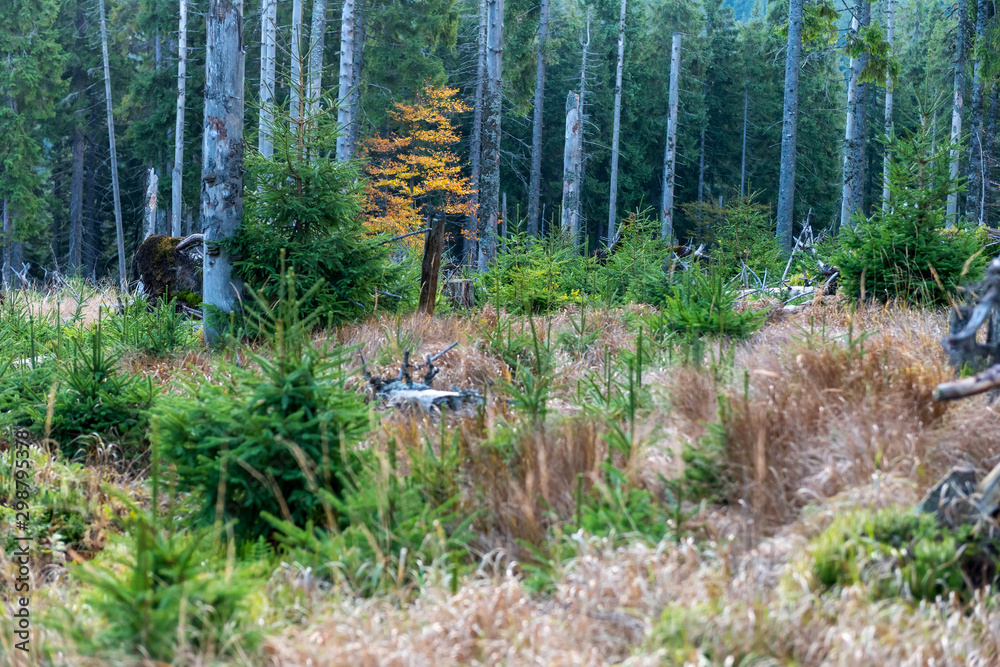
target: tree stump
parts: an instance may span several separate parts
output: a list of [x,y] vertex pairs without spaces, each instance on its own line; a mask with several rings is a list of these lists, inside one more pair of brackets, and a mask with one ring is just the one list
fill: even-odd
[[455,279],[447,282],[443,288],[443,295],[447,297],[454,308],[472,309],[475,304],[473,281],[468,279]]

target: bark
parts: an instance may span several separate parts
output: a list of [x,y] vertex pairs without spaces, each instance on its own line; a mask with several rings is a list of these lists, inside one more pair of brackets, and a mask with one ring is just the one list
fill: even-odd
[[479,31],[476,87],[474,105],[473,124],[470,141],[470,152],[472,193],[470,199],[470,214],[467,218],[464,239],[465,262],[471,267],[475,267],[478,261],[479,215],[481,176],[483,110],[485,79],[486,45],[486,0],[479,0]]
[[[984,197],[985,185],[984,144],[985,140],[982,119],[984,100],[984,85],[981,58],[976,58],[974,62],[973,87],[970,114],[970,156],[966,210],[971,213],[978,224],[984,224]],[[988,0],[978,0],[975,34],[977,43],[985,38],[988,9]]]
[[662,193],[661,206],[661,239],[672,243],[674,235],[673,222],[674,188],[676,172],[676,151],[678,112],[679,82],[679,71],[681,63],[681,33],[675,32],[672,39],[668,111],[666,144],[663,165]]
[[[866,211],[865,204],[865,193],[867,182],[867,147],[869,103],[874,95],[873,84],[869,82],[859,82],[856,99],[855,112],[855,127],[851,168],[853,181],[853,185],[851,205],[851,213]],[[869,0],[859,0],[858,7],[861,28],[866,28],[870,23],[871,7]],[[859,72],[865,70],[870,59],[870,55],[862,54],[858,59],[858,66]]]
[[482,147],[482,185],[480,209],[478,266],[480,271],[485,271],[495,257],[500,188],[499,178],[502,107],[501,87],[502,83],[502,56],[504,5],[503,0],[487,0],[486,77],[484,104],[485,112]]
[[302,24],[303,0],[293,0],[290,50],[291,54],[291,82],[289,94],[290,104],[290,129],[294,136],[299,133],[299,122],[305,111],[302,98],[306,90],[302,57],[301,53],[302,39]]
[[618,173],[621,105],[621,95],[623,71],[626,6],[627,0],[622,0],[621,5],[618,32],[618,45],[615,89],[612,146],[611,151],[611,164],[609,210],[607,242],[609,247],[615,242],[616,238]]
[[[950,176],[953,181],[957,180],[959,173],[959,145],[962,134],[962,117],[964,102],[966,43],[965,37],[967,21],[968,7],[966,0],[957,0],[958,16],[954,78],[953,104],[950,140],[951,144],[950,155]],[[947,225],[951,227],[958,222],[958,193],[954,192],[948,195],[947,206]]]
[[172,172],[171,195],[171,234],[176,237],[181,236],[182,196],[184,153],[184,122],[186,98],[187,25],[187,0],[180,0],[180,13],[178,37],[178,60],[176,117],[174,137],[174,156]]
[[[240,224],[243,202],[243,151],[244,65],[242,30],[243,0],[210,0],[207,25],[206,72],[201,198],[201,212],[204,235],[203,299],[206,307],[213,307],[223,312],[230,312],[236,307],[241,285],[236,277],[231,274],[232,260],[218,242],[233,236]],[[220,331],[206,314],[205,341],[212,344],[218,340]]]
[[421,278],[418,311],[433,317],[445,234],[445,220],[442,215],[434,214],[430,222],[428,234],[426,240],[421,269]]
[[265,157],[270,159],[273,155],[273,131],[274,115],[272,107],[274,101],[276,64],[277,0],[262,0],[262,8],[261,12],[262,20],[261,66],[259,95],[260,105],[258,135],[258,151]]
[[785,253],[791,253],[794,205],[795,171],[800,57],[803,16],[803,0],[789,0],[789,24],[786,57],[779,186],[777,213],[777,237]]
[[357,144],[360,128],[360,103],[364,46],[365,42],[365,29],[364,16],[362,10],[362,5],[359,1],[355,8],[355,34],[353,46],[353,60],[350,105],[351,122],[348,129],[348,142],[349,148],[348,157],[353,156]]
[[579,243],[578,203],[579,199],[579,168],[582,127],[580,108],[580,97],[571,90],[568,94],[565,109],[566,119],[564,145],[564,163],[562,209],[562,231],[570,237],[574,243]]
[[529,235],[538,237],[539,223],[542,149],[543,111],[546,66],[545,59],[545,50],[548,36],[549,6],[549,0],[541,0],[540,15],[538,31],[538,47],[534,96],[532,135],[531,164],[529,190],[527,230]]
[[123,229],[117,161],[117,156],[114,127],[112,95],[111,91],[107,31],[104,4],[104,0],[99,0],[100,24],[106,98],[107,120],[108,128],[115,217],[118,255],[119,279],[121,288],[124,292],[128,291],[125,257]]
[[583,202],[582,191],[585,180],[586,162],[586,155],[584,147],[585,135],[586,111],[587,67],[589,53],[591,13],[588,7],[586,23],[586,41],[581,40],[582,48],[579,105],[580,135],[580,155],[578,164],[577,181],[576,220],[576,225],[578,232],[583,220]]
[[[350,99],[352,86],[354,82],[355,26],[354,16],[355,12],[354,0],[344,0],[342,8],[340,50],[338,105],[338,125],[345,129],[351,126],[353,110]],[[337,139],[337,160],[343,162],[349,160],[353,151],[353,145],[348,134],[344,132]]]
[[[157,220],[158,178],[158,176],[154,168],[150,167],[147,173],[147,185],[145,199],[144,211],[146,226],[146,233],[144,238],[157,234],[156,224]],[[180,236],[179,224],[177,232],[174,236]]]
[[745,88],[745,96],[743,120],[742,148],[741,155],[741,168],[740,193],[740,199],[743,200],[744,196],[746,176],[746,159],[748,116],[748,84]]
[[[856,173],[854,168],[855,146],[857,142],[856,131],[858,84],[861,68],[860,58],[851,57],[849,68],[850,74],[847,95],[847,111],[845,127],[842,194],[840,221],[840,228],[846,228],[852,226],[851,221],[855,206],[855,199],[854,194]],[[852,34],[857,35],[859,28],[859,20],[856,15],[852,20],[851,30]]]
[[[884,130],[884,134],[891,140],[894,135],[893,113],[894,93],[894,82],[887,68],[885,83]],[[884,149],[883,160],[882,189],[882,207],[884,212],[888,212],[890,208],[889,175],[889,169],[891,157],[891,146],[887,144]],[[890,58],[894,55],[895,19],[895,0],[887,0],[887,37]]]
[[[310,117],[315,115],[319,107],[320,98],[322,93],[323,58],[325,38],[327,5],[326,0],[314,0],[311,19],[312,19],[309,51],[308,107]],[[345,0],[345,9],[348,2],[353,6],[353,0]]]

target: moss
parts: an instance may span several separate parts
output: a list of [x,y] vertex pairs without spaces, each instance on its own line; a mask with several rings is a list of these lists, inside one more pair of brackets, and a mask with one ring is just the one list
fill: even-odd
[[193,308],[197,308],[201,306],[202,302],[202,296],[190,290],[184,290],[170,296],[173,297],[172,298]]

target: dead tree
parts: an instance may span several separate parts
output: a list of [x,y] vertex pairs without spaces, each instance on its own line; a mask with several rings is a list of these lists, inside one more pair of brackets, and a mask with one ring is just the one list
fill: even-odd
[[[940,384],[935,391],[935,400],[950,400],[978,394],[1000,386],[1000,258],[995,258],[990,263],[984,279],[975,291],[980,295],[975,307],[957,306],[951,310],[949,334],[941,343],[957,368],[988,368],[974,377]],[[976,338],[977,330],[988,321],[989,326],[985,343],[979,343]]]

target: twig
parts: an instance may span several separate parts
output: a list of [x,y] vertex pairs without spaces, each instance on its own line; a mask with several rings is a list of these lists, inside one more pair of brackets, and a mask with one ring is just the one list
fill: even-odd
[[400,235],[380,242],[376,245],[383,245],[412,236],[419,234],[427,233],[430,228],[426,228],[418,230],[406,234]]

